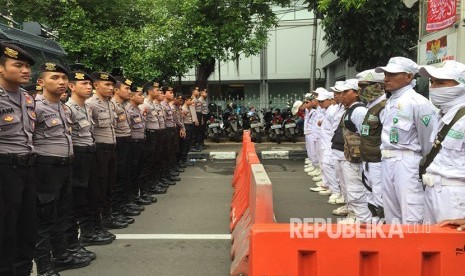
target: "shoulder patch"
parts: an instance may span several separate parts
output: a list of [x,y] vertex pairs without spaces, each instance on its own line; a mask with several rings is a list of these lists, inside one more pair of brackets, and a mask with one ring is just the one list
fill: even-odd
[[426,126],[428,126],[430,122],[432,115],[425,115],[427,116],[423,116],[421,119],[422,123]]
[[459,140],[463,140],[465,136],[463,132],[452,129],[450,129],[447,134],[447,136],[452,138],[455,139]]

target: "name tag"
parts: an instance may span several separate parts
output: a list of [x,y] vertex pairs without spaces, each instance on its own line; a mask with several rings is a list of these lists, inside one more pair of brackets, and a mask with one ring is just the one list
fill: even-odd
[[89,121],[87,119],[83,119],[79,121],[79,126],[82,128],[84,128],[90,125]]
[[135,123],[140,123],[142,121],[140,117],[134,117],[133,120]]

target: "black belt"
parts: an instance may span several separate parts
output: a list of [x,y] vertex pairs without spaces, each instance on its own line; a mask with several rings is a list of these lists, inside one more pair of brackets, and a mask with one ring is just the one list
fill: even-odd
[[73,149],[74,153],[91,153],[96,152],[96,145],[94,144],[95,145],[83,146],[73,146]]
[[131,142],[134,143],[142,143],[146,141],[146,139],[145,138],[142,138],[138,139],[131,139]]
[[17,166],[29,167],[34,165],[36,161],[37,157],[37,155],[33,154],[22,155],[8,154],[0,154],[0,164],[3,164]]
[[115,144],[101,143],[96,143],[96,145],[97,149],[108,150],[113,150],[117,147],[116,146]]
[[163,130],[161,129],[146,129],[146,131],[145,129],[146,133],[159,133]]
[[39,164],[43,164],[62,165],[69,165],[73,164],[74,160],[74,155],[67,157],[46,156],[39,155],[38,154],[36,162]]
[[129,143],[131,140],[131,136],[128,136],[124,137],[116,137],[117,144],[118,142],[121,143]]

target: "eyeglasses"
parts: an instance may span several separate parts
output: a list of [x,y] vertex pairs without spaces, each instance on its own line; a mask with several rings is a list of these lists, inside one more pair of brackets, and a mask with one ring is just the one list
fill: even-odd
[[318,100],[318,103],[322,103],[326,101],[327,100]]

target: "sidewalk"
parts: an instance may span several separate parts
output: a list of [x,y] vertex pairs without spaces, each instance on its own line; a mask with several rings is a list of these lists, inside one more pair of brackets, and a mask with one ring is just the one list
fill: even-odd
[[[278,144],[270,142],[259,143],[255,143],[255,147],[257,154],[260,159],[291,159],[295,160],[299,159],[303,159],[307,157],[307,155],[304,142],[300,142],[294,143],[284,142],[278,145]],[[190,159],[200,159],[213,160],[220,159],[224,160],[235,159],[242,146],[242,143],[228,142],[213,143],[209,141],[206,141],[207,149],[203,150],[200,152],[190,152],[189,155]]]

